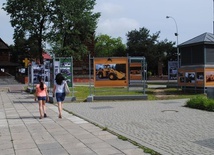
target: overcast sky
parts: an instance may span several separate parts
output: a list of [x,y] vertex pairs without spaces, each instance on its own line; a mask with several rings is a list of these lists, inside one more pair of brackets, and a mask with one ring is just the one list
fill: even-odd
[[[99,18],[98,27],[96,31],[97,34],[105,34],[109,35],[114,38],[121,37],[123,42],[126,43],[126,34],[130,31],[144,27],[150,30],[150,35],[159,31],[161,31],[159,40],[167,39],[170,41],[175,41],[176,43],[176,38],[174,34],[176,31],[176,22],[178,29],[178,44],[182,43],[197,36],[206,32],[213,33],[213,0],[131,0],[97,0],[95,8],[95,12],[101,12],[101,17]],[[0,36],[8,45],[13,44],[13,29],[10,24],[9,20],[9,16],[6,15],[6,12],[0,9]],[[2,8],[2,4],[7,0],[0,0],[0,5]],[[171,18],[166,19],[166,16],[174,17],[175,21]]]

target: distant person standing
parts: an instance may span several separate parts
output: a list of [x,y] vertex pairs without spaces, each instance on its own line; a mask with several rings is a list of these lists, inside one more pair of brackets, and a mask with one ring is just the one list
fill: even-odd
[[65,86],[66,82],[64,76],[60,73],[59,73],[56,75],[55,82],[53,90],[53,98],[56,94],[56,99],[58,104],[59,118],[62,118],[62,105],[66,95],[65,92]]
[[40,75],[38,78],[39,82],[40,83],[36,85],[35,100],[35,102],[38,98],[39,107],[40,117],[41,120],[43,117],[47,117],[46,110],[46,104],[45,106],[46,101],[50,101],[49,100],[48,94],[47,87],[44,83],[44,81]]

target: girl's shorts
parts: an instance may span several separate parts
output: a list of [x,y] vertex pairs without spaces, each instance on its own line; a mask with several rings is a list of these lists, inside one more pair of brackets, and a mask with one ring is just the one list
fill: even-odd
[[46,96],[42,96],[37,98],[39,99],[38,100],[46,101],[44,100],[46,100]]
[[63,102],[65,98],[65,93],[56,93],[56,98],[57,102]]

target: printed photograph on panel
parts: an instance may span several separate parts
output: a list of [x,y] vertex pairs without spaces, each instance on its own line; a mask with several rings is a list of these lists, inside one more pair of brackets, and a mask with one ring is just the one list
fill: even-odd
[[207,84],[209,82],[214,82],[214,71],[207,71],[206,74],[206,80]]
[[184,83],[185,81],[184,72],[183,71],[179,71],[178,73],[179,81],[180,83]]
[[33,83],[36,83],[34,84],[39,83],[38,78],[38,77],[42,76],[40,77],[43,77],[44,80],[45,68],[44,70],[44,65],[36,65],[38,64],[32,66],[33,68]]
[[128,70],[128,60],[125,56],[124,58],[95,58],[94,61],[94,86],[97,87],[103,86],[104,87],[110,87],[127,86],[129,77],[127,76]]
[[126,73],[125,75],[126,69],[126,64],[96,64],[96,79],[97,81],[108,80],[125,80],[126,78]]
[[130,69],[129,67],[130,71],[130,80],[142,80],[143,79],[142,75],[143,77],[142,68],[142,63],[136,62],[131,62],[130,65]]
[[59,67],[60,72],[65,78],[67,82],[69,87],[71,87],[73,85],[72,82],[72,77],[73,79],[72,75],[72,71],[71,73],[72,67],[71,58],[66,58],[66,57],[64,58],[60,58],[60,67],[59,65],[60,69]]
[[196,80],[199,81],[203,81],[204,79],[204,73],[202,72],[197,72],[196,75]]
[[186,72],[185,75],[186,83],[195,83],[195,72]]

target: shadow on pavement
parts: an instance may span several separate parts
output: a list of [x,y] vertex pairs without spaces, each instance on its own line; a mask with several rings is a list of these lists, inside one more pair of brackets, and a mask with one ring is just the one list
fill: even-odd
[[37,103],[37,101],[24,101],[18,100],[20,101],[13,101],[13,103],[18,104],[22,104],[25,103],[23,104],[32,103]]
[[14,118],[14,120],[19,119],[39,119],[41,117],[37,116],[22,116],[18,117],[8,117],[7,119],[13,120]]

